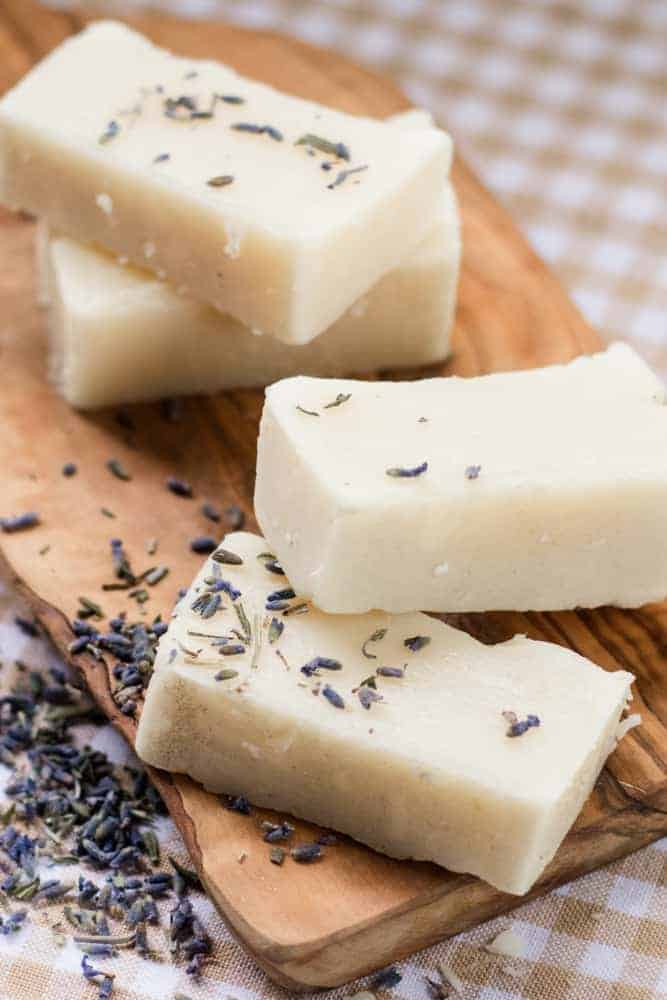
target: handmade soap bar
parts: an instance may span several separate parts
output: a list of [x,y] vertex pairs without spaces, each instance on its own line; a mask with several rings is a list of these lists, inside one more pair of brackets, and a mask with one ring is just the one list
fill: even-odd
[[171,282],[253,328],[292,343],[305,343],[322,332],[388,271],[403,262],[427,235],[451,157],[451,139],[433,127],[413,128],[408,141],[401,141],[392,126],[280,93],[219,64],[176,57],[116,22],[98,22],[57,48],[0,102],[0,200],[45,218],[52,227],[76,239],[93,242],[169,278]]
[[263,386],[275,380],[298,373],[335,376],[434,363],[448,355],[450,329],[456,298],[460,245],[457,206],[451,186],[448,182],[436,210],[437,227],[403,265],[384,276],[372,289],[323,334],[307,345],[287,345],[271,337],[256,337],[234,319],[177,294],[168,284],[134,268],[122,267],[111,256],[64,237],[47,240],[40,229],[38,239],[40,299],[50,299],[51,375],[65,398],[74,406],[88,408],[181,395],[215,392],[234,387]]
[[375,608],[396,612],[417,608],[447,612],[497,610],[559,609],[612,603],[633,607],[667,595],[667,412],[665,387],[629,347],[618,343],[602,354],[547,368],[467,379],[451,378],[405,383],[365,382],[292,378],[269,387],[260,432],[255,507],[259,524],[299,591],[329,613],[359,613]]
[[454,871],[474,873],[506,892],[525,893],[544,869],[583,805],[606,758],[615,745],[618,724],[633,677],[625,672],[607,673],[568,649],[519,637],[494,647],[483,645],[465,633],[419,613],[400,615],[327,616],[305,603],[277,571],[262,537],[240,532],[227,537],[218,553],[210,557],[176,610],[161,644],[136,738],[139,756],[156,767],[189,774],[213,792],[224,792],[331,827],[394,857],[431,860]]

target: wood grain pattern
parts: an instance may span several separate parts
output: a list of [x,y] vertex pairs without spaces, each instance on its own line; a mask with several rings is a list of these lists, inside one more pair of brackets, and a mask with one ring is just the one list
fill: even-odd
[[[159,561],[171,566],[170,576],[152,591],[147,613],[168,615],[178,586],[189,584],[200,560],[189,552],[188,539],[211,528],[199,513],[202,500],[242,506],[251,530],[256,432],[263,394],[247,391],[187,401],[180,423],[165,422],[157,405],[129,408],[135,430],[121,427],[112,411],[82,416],[65,407],[45,382],[45,320],[35,307],[32,259],[33,224],[25,219],[0,213],[0,360],[4,376],[0,399],[1,513],[40,510],[43,526],[23,535],[1,536],[2,559],[16,587],[26,596],[61,652],[66,651],[79,594],[98,600],[110,615],[130,606],[122,595],[102,593],[101,583],[110,578],[109,537],[120,535],[136,566],[143,564],[147,538],[159,538]],[[394,862],[346,840],[317,867],[272,867],[252,820],[232,814],[188,779],[152,773],[214,900],[263,969],[292,991],[339,984],[521,903],[470,877],[450,874],[431,865]],[[644,721],[613,754],[578,822],[532,895],[540,894],[573,877],[646,844],[667,832],[667,604],[627,612],[611,608],[574,613],[457,616],[448,620],[489,643],[519,632],[570,646],[608,669],[627,668],[638,676],[636,706]],[[453,174],[463,213],[465,252],[452,360],[445,370],[465,375],[562,361],[599,347],[599,341],[509,219],[459,159]],[[213,56],[278,87],[350,110],[382,116],[408,106],[394,85],[342,59],[290,39],[219,25],[188,24],[149,14],[132,22],[160,43],[189,54]],[[11,85],[32,63],[84,22],[84,17],[47,11],[26,0],[0,0],[0,91]],[[107,666],[84,656],[77,661],[98,703],[131,744],[135,723],[119,714],[111,696]],[[170,473],[192,481],[196,500],[177,499],[163,487]],[[132,482],[114,480],[104,465],[115,456],[132,472]],[[73,480],[61,477],[61,466],[76,459],[80,472]],[[103,505],[116,513],[112,522],[99,513]]]

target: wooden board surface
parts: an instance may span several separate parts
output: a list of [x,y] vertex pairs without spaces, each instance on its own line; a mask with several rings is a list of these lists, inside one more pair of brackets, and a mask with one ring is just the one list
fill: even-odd
[[[113,411],[81,416],[56,398],[45,378],[45,320],[36,308],[32,254],[34,227],[30,220],[0,212],[0,360],[3,376],[0,392],[0,515],[38,509],[44,524],[30,533],[0,536],[4,567],[64,654],[71,637],[68,621],[75,615],[79,594],[98,600],[111,616],[125,607],[122,595],[103,593],[100,585],[110,577],[109,537],[120,536],[137,566],[144,562],[147,539],[159,538],[159,561],[172,567],[169,577],[151,592],[147,613],[168,615],[178,587],[189,584],[200,560],[189,552],[189,538],[211,530],[199,511],[204,500],[241,506],[251,530],[256,435],[263,394],[247,391],[187,402],[181,422],[166,422],[158,406],[136,406],[128,410],[136,429],[122,428]],[[521,903],[468,876],[453,875],[431,865],[394,862],[346,840],[316,866],[272,867],[252,821],[229,812],[187,778],[152,772],[213,899],[260,965],[277,981],[294,991],[339,984]],[[607,669],[627,668],[639,677],[634,709],[642,714],[644,725],[630,733],[612,756],[578,822],[532,895],[537,895],[667,833],[667,604],[629,612],[611,608],[574,613],[459,616],[452,622],[488,642],[520,632],[570,646]],[[502,210],[459,159],[453,174],[463,213],[465,253],[452,361],[443,371],[466,375],[561,362],[601,344]],[[336,56],[280,36],[147,15],[132,21],[156,41],[191,56],[217,57],[243,72],[288,90],[355,112],[384,116],[408,106],[394,85]],[[46,11],[27,0],[0,0],[0,92],[12,84],[32,63],[84,22],[83,17]],[[85,656],[76,660],[101,707],[131,743],[136,728],[112,703],[107,667]],[[164,481],[172,473],[193,482],[197,499],[181,500],[165,490]],[[104,463],[115,456],[133,473],[131,483],[112,478]],[[61,476],[61,466],[76,460],[80,473],[71,480]],[[99,512],[103,506],[116,513],[113,522]]]

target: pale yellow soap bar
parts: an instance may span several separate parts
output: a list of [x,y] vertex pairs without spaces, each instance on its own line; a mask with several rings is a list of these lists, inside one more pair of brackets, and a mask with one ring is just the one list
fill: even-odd
[[294,378],[274,384],[267,391],[259,443],[255,506],[258,522],[298,590],[330,613],[361,613],[377,607],[396,613],[416,608],[446,612],[559,609],[614,604],[632,607],[667,596],[667,411],[665,387],[630,347],[620,343],[597,355],[546,368],[466,379],[452,378],[393,383]]
[[433,227],[433,212],[451,161],[451,139],[433,127],[414,128],[400,141],[391,125],[337,111],[275,91],[218,63],[181,58],[162,50],[120,23],[98,22],[57,48],[0,101],[0,200],[45,218],[53,228],[73,238],[95,243],[165,276],[174,284],[252,328],[291,343],[306,343],[332,324],[386,273],[403,262]]
[[176,293],[172,287],[149,274],[120,264],[107,254],[64,237],[49,238],[41,227],[38,236],[39,299],[50,304],[51,377],[67,401],[79,408],[92,408],[180,395],[213,393],[236,387],[263,386],[278,379],[299,373],[334,376],[429,364],[445,359],[449,351],[449,335],[456,299],[460,253],[458,214],[452,187],[448,182],[437,207],[435,228],[408,260],[385,276],[322,335],[306,345],[289,345],[270,337],[257,337],[234,319]]
[[495,646],[483,645],[461,631],[419,613],[400,615],[327,616],[306,604],[268,560],[266,541],[255,535],[237,532],[223,540],[224,552],[209,558],[180,604],[160,645],[137,735],[137,751],[144,761],[162,769],[188,774],[212,791],[247,796],[253,803],[289,813],[345,833],[393,857],[431,860],[454,871],[472,873],[510,893],[525,893],[543,871],[578,814],[616,740],[618,722],[628,698],[632,674],[606,672],[566,648],[519,637]]

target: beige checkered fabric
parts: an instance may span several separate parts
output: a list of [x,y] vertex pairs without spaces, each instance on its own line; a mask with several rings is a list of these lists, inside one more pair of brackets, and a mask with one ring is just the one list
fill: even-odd
[[[219,15],[246,25],[288,31],[314,43],[331,46],[396,76],[416,103],[429,107],[452,132],[460,150],[511,211],[541,254],[552,264],[590,321],[610,335],[627,337],[667,376],[667,226],[663,204],[667,183],[667,2],[661,0],[275,0],[155,0],[144,4],[206,17]],[[425,975],[438,979],[438,963],[445,961],[463,982],[463,1000],[650,1000],[667,995],[667,839],[490,923],[399,963],[402,980],[391,992],[378,992],[378,1000],[427,1000]],[[256,1000],[289,995],[271,984],[234,940],[213,907],[201,897],[197,909],[216,945],[198,985],[169,961],[162,931],[151,931],[157,960],[143,961],[131,952],[96,964],[116,975],[114,996],[123,1000],[171,1000],[181,994],[194,1000]],[[16,937],[0,937],[0,1000],[90,1000],[96,991],[80,977],[80,953],[53,930],[62,909],[57,905],[40,909]],[[0,595],[0,657],[8,664],[18,655],[35,664],[53,656],[35,640],[27,640],[11,625],[16,603],[8,591]],[[506,927],[515,929],[525,945],[525,958],[509,959],[490,954],[484,946]],[[108,726],[81,734],[120,761],[128,751]],[[170,821],[160,831],[164,851],[185,858],[183,846]],[[139,0],[111,3],[88,2],[91,10],[141,6]],[[325,994],[333,1000],[352,995],[367,982]],[[6,665],[0,688],[10,683]]]

